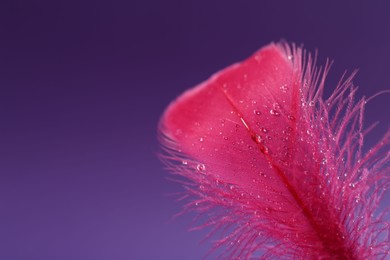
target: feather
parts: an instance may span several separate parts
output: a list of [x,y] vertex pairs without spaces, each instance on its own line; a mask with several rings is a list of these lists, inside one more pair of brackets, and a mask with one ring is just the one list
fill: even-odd
[[330,67],[329,61],[323,68],[315,67],[316,59],[302,49],[285,43],[271,43],[241,63],[235,64],[215,74],[208,80],[188,91],[172,102],[163,115],[159,125],[160,140],[164,151],[161,157],[171,172],[185,179],[186,194],[189,199],[186,209],[194,210],[200,214],[207,214],[208,218],[200,227],[210,226],[221,232],[221,237],[215,244],[214,248],[223,247],[223,257],[235,258],[292,259],[385,259],[389,254],[389,243],[387,210],[377,213],[379,202],[389,185],[389,152],[390,130],[386,133],[379,143],[367,151],[363,149],[363,138],[371,128],[363,130],[363,115],[366,99],[355,101],[356,89],[352,82],[353,75],[343,78],[328,99],[323,98],[324,83]]

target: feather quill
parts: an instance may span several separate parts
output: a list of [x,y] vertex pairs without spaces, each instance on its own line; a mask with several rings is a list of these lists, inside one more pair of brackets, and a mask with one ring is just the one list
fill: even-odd
[[235,64],[217,73],[200,85],[186,92],[169,105],[161,119],[159,127],[160,139],[165,152],[160,156],[171,172],[185,178],[186,195],[190,198],[186,208],[208,216],[209,220],[200,226],[210,226],[222,231],[222,235],[213,248],[224,247],[223,257],[235,258],[290,259],[383,259],[389,256],[389,224],[385,209],[380,215],[376,212],[379,202],[389,185],[389,151],[390,131],[373,147],[367,151],[363,149],[363,138],[370,129],[363,130],[363,115],[366,99],[355,101],[356,89],[352,82],[353,75],[342,79],[328,99],[323,98],[324,83],[330,67],[329,61],[322,69],[315,66],[316,60],[302,49],[285,43],[271,43],[241,63]]

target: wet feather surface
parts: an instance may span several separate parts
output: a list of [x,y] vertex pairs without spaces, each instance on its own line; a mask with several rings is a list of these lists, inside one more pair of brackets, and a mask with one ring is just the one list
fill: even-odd
[[186,193],[190,198],[187,207],[201,214],[208,214],[209,220],[203,226],[211,226],[218,230],[227,230],[214,245],[224,249],[224,257],[236,258],[297,259],[384,259],[389,253],[387,210],[377,215],[376,210],[383,194],[389,185],[388,157],[389,131],[378,144],[367,151],[363,150],[365,131],[362,124],[366,99],[355,101],[356,89],[352,83],[352,76],[342,80],[328,99],[323,98],[324,82],[329,69],[329,63],[322,68],[315,67],[315,59],[300,48],[282,43],[268,45],[243,62],[231,66],[217,73],[200,85],[187,91],[170,105],[160,121],[160,138],[165,152],[160,156],[171,172],[186,178]]

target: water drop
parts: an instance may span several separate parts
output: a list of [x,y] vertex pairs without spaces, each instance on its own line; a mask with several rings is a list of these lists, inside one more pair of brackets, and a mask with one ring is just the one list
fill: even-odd
[[200,172],[201,172],[205,171],[206,168],[204,164],[197,164],[196,169]]
[[261,116],[261,112],[258,110],[254,110],[254,112],[253,110],[254,114],[259,116],[260,114]]
[[288,119],[291,120],[295,120],[295,117],[291,115],[288,115]]
[[360,197],[359,195],[355,197],[355,202],[358,203],[359,203],[361,198]]
[[183,166],[184,165],[187,165],[189,163],[186,161],[182,161]]
[[269,151],[268,147],[264,146],[260,148],[261,152],[265,153],[263,154],[268,154],[269,152]]
[[278,116],[280,115],[280,112],[276,111],[278,110],[271,109],[270,112],[271,115]]
[[280,89],[283,93],[286,93],[288,89],[287,84],[285,84],[281,86]]
[[280,109],[280,105],[278,103],[274,103],[273,106],[273,107],[275,110]]
[[224,140],[228,140],[229,138],[228,137],[224,137]]
[[205,140],[202,138],[200,138],[199,141],[202,142]]
[[314,101],[310,101],[309,104],[309,106],[314,106],[315,102],[314,104]]
[[255,142],[257,143],[261,143],[263,139],[262,138],[260,135],[256,134],[254,138]]
[[266,128],[262,127],[261,130],[263,133],[267,133],[268,131]]

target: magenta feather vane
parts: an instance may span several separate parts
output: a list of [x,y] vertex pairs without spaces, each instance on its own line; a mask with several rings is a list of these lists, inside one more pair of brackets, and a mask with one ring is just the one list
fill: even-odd
[[181,177],[186,188],[185,195],[189,199],[185,209],[208,215],[201,227],[211,226],[219,232],[220,239],[216,241],[214,249],[221,247],[224,253],[221,257],[246,259],[250,258],[271,259],[384,259],[390,255],[388,210],[377,211],[380,200],[389,186],[389,156],[390,130],[372,149],[363,149],[363,139],[371,128],[363,129],[363,115],[366,99],[355,100],[357,88],[352,83],[352,76],[343,78],[328,99],[323,98],[324,82],[330,66],[329,62],[322,68],[315,67],[316,59],[302,49],[285,43],[271,44],[261,49],[245,61],[231,66],[217,73],[197,87],[189,90],[169,105],[160,122],[159,131],[164,151],[161,157],[171,172]]

